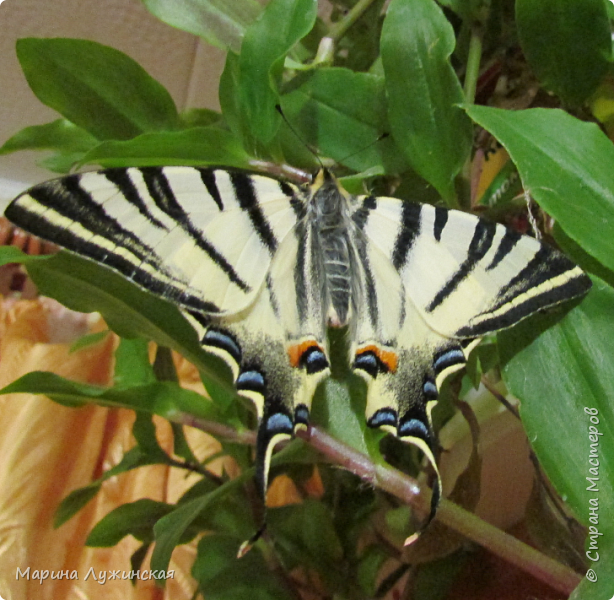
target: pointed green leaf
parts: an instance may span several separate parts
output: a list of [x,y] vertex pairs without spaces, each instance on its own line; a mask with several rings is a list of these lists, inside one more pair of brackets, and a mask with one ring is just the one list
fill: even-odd
[[521,400],[521,415],[531,444],[550,479],[581,522],[588,526],[592,500],[598,502],[599,528],[614,536],[614,524],[605,516],[614,512],[614,448],[608,441],[614,437],[614,364],[610,359],[614,334],[614,289],[595,277],[593,287],[586,298],[562,320],[533,340],[535,327],[531,321],[522,323],[510,331],[499,334],[505,382],[511,392]]
[[10,138],[0,148],[0,155],[22,150],[45,150],[49,149],[62,150],[66,152],[86,152],[97,144],[98,140],[83,129],[64,119],[59,119],[50,123],[26,127]]
[[152,414],[148,414],[138,411],[136,414],[136,418],[133,424],[132,433],[138,445],[146,454],[162,463],[169,461],[170,457],[166,454],[159,444],[156,434],[156,428],[154,423]]
[[117,50],[92,41],[60,38],[41,39],[25,38],[17,41],[17,54],[22,68],[30,86],[41,102],[54,109],[74,124],[82,128],[98,139],[128,139],[145,132],[172,129],[178,126],[178,115],[172,98],[163,86],[147,74],[143,68],[131,58]]
[[56,529],[70,519],[94,498],[100,489],[102,482],[99,481],[73,491],[70,495],[63,499],[56,511],[54,517],[54,526]]
[[466,106],[465,109],[471,118],[490,132],[504,145],[518,169],[525,187],[545,211],[552,215],[568,236],[609,269],[614,271],[614,254],[612,250],[614,229],[614,146],[595,124],[582,122],[558,109],[534,109],[514,111],[478,106]]
[[[184,533],[206,508],[232,491],[253,476],[253,469],[244,472],[238,477],[226,483],[207,495],[199,497],[182,504],[166,516],[162,518],[155,524],[154,529],[156,543],[151,560],[152,569],[167,570],[173,550],[180,543]],[[238,543],[235,555],[239,547]]]
[[111,547],[117,544],[127,535],[131,535],[141,542],[153,542],[153,527],[158,520],[172,511],[173,505],[144,498],[131,503],[121,505],[109,513],[94,526],[85,543],[88,547]]
[[249,158],[242,148],[239,141],[230,132],[214,127],[196,127],[189,130],[146,133],[127,141],[109,141],[101,143],[89,151],[82,159],[81,164],[95,163],[105,167],[151,166],[170,165],[222,165],[230,167],[245,168],[249,167]]
[[573,2],[562,2],[558,0],[517,0],[515,5],[518,33],[523,51],[532,69],[545,87],[556,94],[568,105],[577,106],[587,99],[596,89],[610,67],[612,56],[611,28],[605,0],[584,0]]
[[453,203],[455,198],[454,180],[469,155],[472,141],[471,123],[456,104],[463,102],[462,88],[450,63],[450,56],[454,49],[455,39],[453,28],[433,0],[392,0],[388,8],[381,36],[381,54],[385,73],[389,107],[389,120],[393,137],[412,168],[437,189],[447,203]]
[[280,117],[275,108],[279,101],[278,87],[281,81],[285,57],[292,47],[310,31],[315,21],[317,9],[317,0],[271,0],[255,22],[247,29],[240,54],[240,82],[239,93],[242,121],[257,140],[266,145],[274,136],[280,124]]
[[13,263],[20,263],[22,264],[28,262],[41,261],[45,261],[51,258],[47,255],[32,257],[22,252],[19,248],[12,246],[0,246],[0,266]]
[[260,4],[254,0],[234,0],[230,2],[226,0],[174,0],[170,2],[163,0],[142,0],[147,9],[162,21],[181,30],[187,31],[204,39],[210,44],[223,49],[230,48],[233,52],[238,52],[245,29],[254,20],[261,10]]
[[366,73],[356,73],[346,68],[319,68],[296,79],[302,81],[301,86],[294,80],[292,91],[282,96],[281,103],[285,116],[298,132],[303,142],[310,144],[322,155],[332,158],[357,171],[361,171],[378,166],[385,172],[398,173],[407,170],[408,165],[391,137],[377,141],[381,135],[389,131],[387,119],[387,104],[383,78]]
[[57,528],[70,519],[94,497],[99,490],[103,482],[110,478],[132,469],[147,465],[155,464],[159,461],[153,459],[143,453],[142,449],[137,446],[126,452],[119,463],[107,471],[97,480],[84,487],[75,490],[63,499],[55,513],[54,518],[54,527]]
[[148,413],[154,413],[169,419],[175,419],[182,415],[191,415],[208,420],[219,420],[219,415],[213,403],[208,399],[195,392],[182,388],[173,382],[159,382],[125,389],[107,388],[71,381],[49,372],[33,371],[23,376],[0,390],[0,394],[24,393],[45,395],[55,402],[66,406],[75,407],[93,404],[115,408],[125,408]]
[[100,342],[106,338],[110,334],[109,330],[105,330],[96,333],[85,335],[78,339],[70,348],[70,352],[73,353],[78,351],[84,348],[90,347]]

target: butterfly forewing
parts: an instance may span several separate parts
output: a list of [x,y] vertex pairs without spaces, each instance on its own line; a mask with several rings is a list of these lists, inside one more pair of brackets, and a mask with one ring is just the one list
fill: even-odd
[[269,178],[251,176],[241,172],[186,167],[117,169],[73,175],[36,186],[18,198],[7,208],[6,216],[21,227],[45,239],[52,239],[65,248],[109,266],[145,288],[190,309],[224,314],[237,312],[253,301],[262,286],[278,244],[295,225],[296,215],[291,203],[293,188]]

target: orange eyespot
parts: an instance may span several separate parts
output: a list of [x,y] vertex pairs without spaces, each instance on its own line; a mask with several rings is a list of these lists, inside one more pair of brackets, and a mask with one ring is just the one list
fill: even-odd
[[314,347],[320,349],[320,346],[312,339],[310,340],[305,340],[297,344],[290,346],[287,351],[289,356],[291,366],[298,368],[300,365],[300,360],[303,355],[309,348]]
[[398,365],[398,356],[396,351],[384,349],[374,344],[370,344],[359,349],[356,354],[357,356],[366,352],[372,352],[386,368],[387,371],[391,373],[395,373]]

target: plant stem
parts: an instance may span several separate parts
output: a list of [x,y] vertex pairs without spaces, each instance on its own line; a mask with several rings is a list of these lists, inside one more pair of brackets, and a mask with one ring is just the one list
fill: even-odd
[[352,8],[343,19],[334,24],[330,29],[327,36],[331,38],[336,42],[344,36],[347,31],[363,14],[371,5],[376,0],[359,0]]
[[482,51],[482,27],[478,24],[474,24],[471,29],[471,33],[464,84],[464,94],[465,102],[470,104],[474,103],[475,99],[478,78]]
[[[437,514],[437,519],[442,523],[541,581],[568,596],[581,581],[581,576],[571,569],[502,531],[447,500],[442,499]],[[370,458],[327,434],[317,427],[311,427],[308,432],[298,432],[297,436],[303,439],[333,462],[345,468],[359,477],[364,481],[393,495],[425,515],[430,511],[430,491],[415,480],[388,465],[374,463]],[[181,422],[240,443],[255,444],[255,434],[251,432],[240,432],[218,423],[196,419],[185,415]]]

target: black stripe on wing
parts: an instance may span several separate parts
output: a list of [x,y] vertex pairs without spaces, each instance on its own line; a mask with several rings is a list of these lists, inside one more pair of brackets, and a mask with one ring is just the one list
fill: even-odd
[[558,304],[564,301],[581,296],[588,292],[592,285],[590,278],[578,270],[576,276],[570,277],[568,281],[563,284],[548,288],[539,294],[527,296],[525,300],[514,305],[510,304],[509,308],[505,310],[505,302],[499,309],[498,314],[493,314],[489,311],[477,316],[474,320],[477,323],[461,328],[455,335],[459,337],[480,337],[490,332],[496,331],[510,327],[532,314],[538,311]]
[[393,265],[397,271],[400,271],[406,263],[412,247],[420,232],[420,218],[422,207],[418,204],[410,202],[403,202],[401,222],[395,242],[392,257]]
[[434,228],[433,233],[436,240],[439,241],[441,240],[441,236],[448,220],[449,212],[447,209],[439,207],[435,207],[435,215]]
[[377,199],[373,196],[365,196],[362,200],[360,207],[353,213],[352,218],[358,229],[364,230],[365,225],[369,215],[371,211],[377,209]]
[[168,228],[152,214],[140,195],[129,174],[129,170],[122,168],[106,169],[101,173],[105,178],[116,186],[127,201],[131,204],[136,207],[139,212],[153,225],[168,232]]
[[310,240],[308,233],[308,227],[304,221],[299,221],[295,229],[294,234],[297,239],[297,252],[296,261],[294,269],[294,277],[295,295],[297,303],[297,310],[300,324],[304,323],[308,315],[308,301],[307,286],[308,276],[306,272],[307,262],[307,246]]
[[175,300],[181,299],[182,304],[195,310],[210,313],[219,312],[219,307],[211,302],[204,301],[198,297],[186,292],[184,287],[169,273],[149,258],[142,261],[155,266],[155,275],[137,266],[131,261],[113,251],[76,235],[69,229],[57,225],[43,216],[30,212],[16,202],[7,207],[6,215],[11,221],[17,224],[21,224],[34,234],[46,239],[53,239],[55,243],[71,251],[84,256],[123,274],[133,282],[154,293],[164,298]]
[[379,313],[377,296],[377,292],[365,243],[357,238],[357,245],[358,255],[364,275],[364,282],[368,309],[370,321],[374,329],[377,330]]
[[193,225],[189,216],[178,202],[170,185],[162,167],[144,167],[139,169],[142,174],[148,190],[153,200],[158,207],[178,224],[190,237],[194,241],[195,245],[208,255],[211,259],[227,276],[229,280],[245,292],[250,292],[251,288],[239,275],[234,268],[228,261],[205,237],[202,231]]
[[224,205],[215,177],[214,171],[212,169],[200,168],[196,168],[200,174],[201,179],[211,197],[218,207],[220,211],[224,211]]
[[474,268],[477,264],[487,253],[491,247],[496,229],[496,224],[481,220],[477,222],[472,240],[469,247],[466,258],[456,272],[440,290],[426,308],[427,312],[431,312],[440,305],[457,289],[460,284]]
[[510,229],[506,229],[506,232],[500,242],[492,262],[488,266],[486,270],[488,271],[494,269],[513,249],[522,237],[520,234]]
[[264,245],[268,248],[271,255],[277,250],[278,242],[267,219],[261,209],[252,178],[247,174],[239,172],[229,172],[232,184],[234,188],[237,200],[242,209],[247,212],[254,228]]

